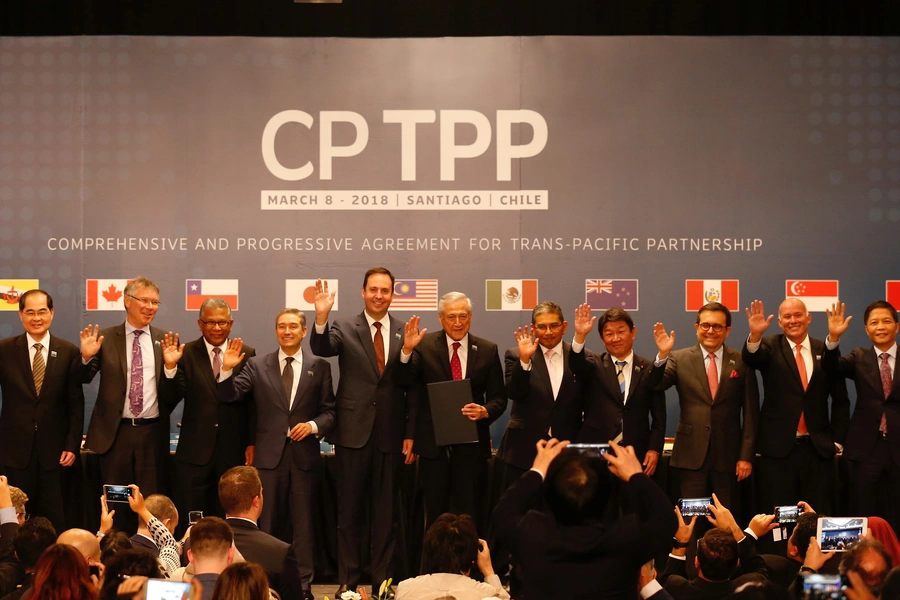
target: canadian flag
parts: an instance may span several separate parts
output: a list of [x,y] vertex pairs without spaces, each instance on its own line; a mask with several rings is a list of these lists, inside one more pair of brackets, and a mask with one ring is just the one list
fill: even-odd
[[124,310],[124,288],[132,280],[124,279],[88,279],[86,282],[86,300],[85,305],[87,311],[111,311]]
[[804,302],[809,312],[823,312],[831,309],[833,304],[839,302],[839,280],[786,280],[786,298],[797,298]]

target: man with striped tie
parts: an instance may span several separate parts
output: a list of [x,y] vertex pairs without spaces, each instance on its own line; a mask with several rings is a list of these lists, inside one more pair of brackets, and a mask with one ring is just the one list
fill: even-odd
[[25,333],[0,341],[0,389],[2,393],[2,410],[0,418],[0,473],[8,476],[10,484],[20,488],[28,495],[30,511],[48,518],[59,532],[66,528],[61,485],[61,467],[71,467],[79,451],[84,417],[84,399],[80,376],[81,367],[80,350],[74,345],[49,333],[54,313],[52,297],[44,290],[29,290],[19,298],[19,314]]
[[[619,308],[609,309],[598,318],[592,316],[590,305],[582,305],[576,310],[575,327],[576,331],[570,353],[571,368],[585,388],[583,405],[584,421],[575,441],[591,443],[604,443],[613,440],[627,446],[633,446],[647,476],[653,476],[663,448],[666,424],[665,393],[654,389],[662,377],[663,368],[654,368],[654,362],[636,355],[632,350],[637,330],[629,313]],[[586,336],[592,330],[594,321],[607,352],[595,354],[585,348]],[[665,357],[674,340],[663,340],[669,346],[658,350]]]

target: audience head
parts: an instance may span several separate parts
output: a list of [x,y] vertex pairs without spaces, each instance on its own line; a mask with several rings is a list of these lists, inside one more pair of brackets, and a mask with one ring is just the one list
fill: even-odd
[[550,464],[543,487],[545,499],[557,522],[564,525],[575,525],[601,517],[607,503],[611,488],[611,481],[605,459],[590,457],[572,449],[564,449]]
[[15,554],[24,570],[28,572],[33,571],[42,553],[56,542],[56,533],[50,521],[43,517],[33,517],[22,525],[17,531],[12,542]]
[[438,517],[428,530],[423,541],[422,560],[422,574],[447,573],[468,575],[476,561],[479,549],[479,540],[473,519],[468,514],[458,515],[446,513]]
[[219,576],[213,589],[212,600],[232,600],[236,599],[247,600],[269,600],[269,589],[267,576],[263,568],[259,564],[244,562],[230,564]]
[[839,568],[841,574],[843,575],[852,570],[859,574],[874,596],[878,596],[885,578],[892,567],[891,558],[879,541],[870,536],[865,536],[847,550],[842,557]]
[[257,468],[250,466],[236,466],[225,472],[220,479],[218,485],[218,491],[219,499],[227,517],[242,517],[256,521],[261,513],[263,504],[263,491]]
[[91,600],[97,598],[97,591],[94,583],[91,579],[87,564],[77,550],[71,546],[64,544],[53,544],[45,550],[37,562],[33,587],[30,600]]
[[105,564],[100,595],[100,600],[116,600],[118,587],[124,576],[144,576],[150,578],[162,578],[158,560],[154,555],[144,550],[133,549],[120,551]]
[[896,566],[900,564],[900,543],[894,531],[888,522],[882,518],[875,516],[868,517],[868,534],[875,539],[881,542],[887,552],[890,556],[892,565]]
[[101,555],[100,545],[98,540],[95,535],[88,531],[83,529],[70,529],[61,533],[56,543],[69,545],[75,547],[87,561],[87,563],[99,562]]
[[26,509],[26,504],[29,499],[27,495],[20,489],[13,486],[9,486],[10,497],[14,508],[15,508],[18,523],[21,527],[25,523],[27,514]]
[[[177,509],[171,499],[164,495],[160,494],[153,494],[145,498],[145,506],[152,516],[164,524],[174,536],[174,531],[178,524],[179,517]],[[148,523],[140,523],[145,527]]]
[[710,581],[721,581],[729,579],[739,565],[738,547],[732,532],[717,528],[712,528],[698,542],[696,561],[698,571],[703,578]]
[[900,566],[896,566],[890,570],[884,580],[881,592],[881,598],[886,599],[895,599],[900,598]]
[[188,552],[188,558],[194,566],[194,573],[221,573],[227,565],[232,563],[234,556],[233,533],[227,522],[220,518],[212,516],[203,518],[191,527],[190,536],[190,548]]
[[112,557],[125,550],[131,550],[133,546],[129,537],[124,532],[116,531],[109,531],[100,541],[100,550],[101,548],[100,562],[105,565],[110,561]]
[[819,515],[813,512],[806,512],[799,515],[794,529],[787,543],[787,552],[789,557],[801,563],[806,557],[810,542],[810,538],[816,537],[817,531],[817,523]]

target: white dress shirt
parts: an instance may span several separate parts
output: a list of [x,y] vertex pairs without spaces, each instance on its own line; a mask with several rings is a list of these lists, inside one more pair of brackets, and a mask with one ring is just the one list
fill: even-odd
[[[143,385],[143,409],[139,415],[133,415],[130,406],[127,390],[124,399],[124,410],[122,415],[123,419],[140,418],[155,418],[159,416],[159,412],[157,400],[157,389],[154,348],[149,325],[141,328],[142,333],[139,337],[139,343],[141,350]],[[126,321],[125,328],[126,381],[130,382],[133,357],[132,349],[133,349],[136,328]]]

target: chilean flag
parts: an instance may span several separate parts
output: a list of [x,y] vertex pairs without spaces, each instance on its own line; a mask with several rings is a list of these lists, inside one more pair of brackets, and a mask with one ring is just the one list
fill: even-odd
[[188,279],[186,283],[186,310],[199,310],[203,302],[210,298],[220,297],[226,301],[232,310],[238,310],[239,286],[239,279]]

